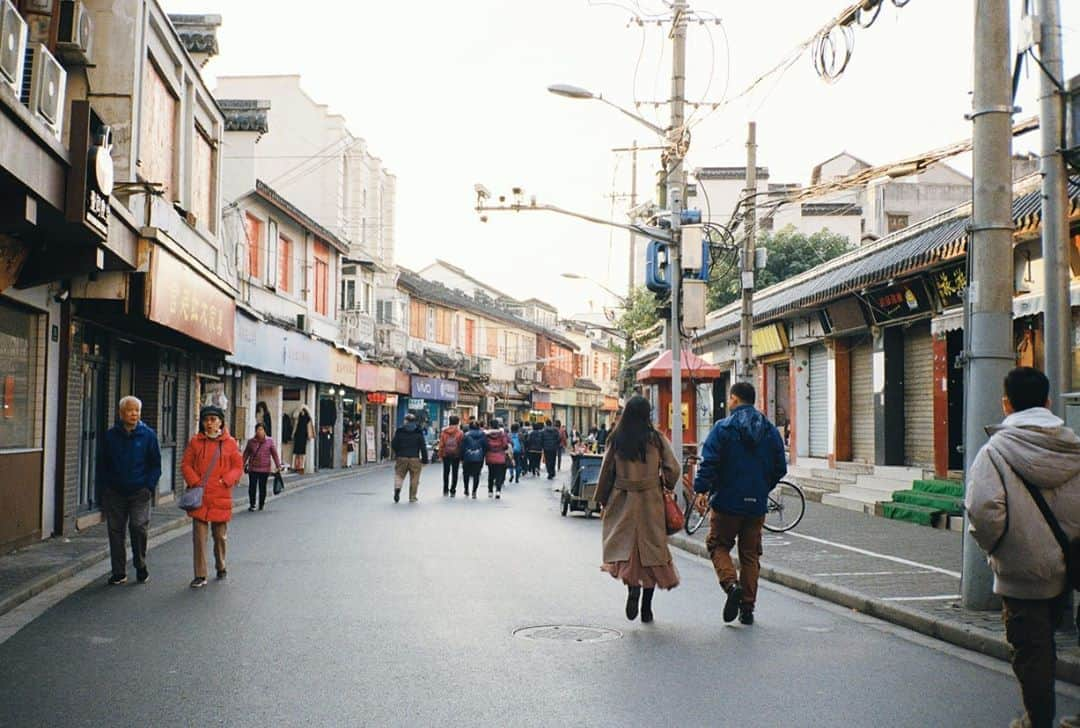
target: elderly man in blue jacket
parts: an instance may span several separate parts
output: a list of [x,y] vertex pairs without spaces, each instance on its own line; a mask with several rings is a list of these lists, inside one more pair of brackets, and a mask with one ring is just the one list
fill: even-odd
[[[693,488],[703,500],[707,495],[710,508],[710,533],[706,542],[718,579],[727,596],[723,612],[724,622],[731,622],[738,616],[742,624],[752,625],[762,549],[762,531],[769,493],[787,472],[783,441],[776,427],[755,407],[756,393],[752,384],[740,382],[732,386],[728,400],[729,416],[714,425],[704,444]],[[740,573],[736,572],[730,553],[738,541]]]
[[144,583],[150,578],[146,563],[147,540],[152,494],[161,476],[161,459],[158,439],[155,431],[141,421],[141,401],[133,396],[126,396],[119,401],[119,421],[105,433],[97,463],[97,484],[101,491],[101,502],[107,520],[112,572],[107,584],[120,585],[127,581],[126,568],[125,529],[130,532],[133,561],[138,583]]

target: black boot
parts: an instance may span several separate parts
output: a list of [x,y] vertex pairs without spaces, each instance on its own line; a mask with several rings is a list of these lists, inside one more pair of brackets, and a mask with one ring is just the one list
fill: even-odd
[[628,593],[625,610],[627,619],[632,621],[638,616],[639,606],[639,601],[641,594],[641,588],[632,586],[628,588]]
[[641,608],[641,621],[644,623],[651,623],[653,620],[653,614],[651,604],[654,592],[654,588],[645,588],[642,593]]

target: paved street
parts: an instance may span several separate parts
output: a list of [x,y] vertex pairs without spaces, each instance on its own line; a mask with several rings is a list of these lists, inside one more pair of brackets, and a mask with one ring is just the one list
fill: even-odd
[[[502,501],[442,499],[435,468],[427,468],[420,505],[392,504],[387,471],[369,472],[281,499],[263,514],[238,514],[230,529],[229,581],[190,591],[190,543],[187,533],[152,550],[150,584],[107,589],[102,578],[64,600],[0,646],[0,725],[66,725],[486,725],[636,725],[647,721],[693,725],[920,726],[1004,725],[1020,710],[1016,686],[1003,663],[964,652],[770,584],[764,583],[755,627],[723,626],[719,593],[708,563],[676,551],[683,586],[656,598],[656,624],[627,623],[621,612],[624,589],[599,571],[599,521],[558,517],[556,498],[545,479],[509,486]],[[593,634],[566,630],[555,641],[514,637],[515,630],[542,625],[575,625],[616,629],[622,637],[604,642],[577,642]],[[1063,686],[1059,715],[1080,709],[1077,689]]]

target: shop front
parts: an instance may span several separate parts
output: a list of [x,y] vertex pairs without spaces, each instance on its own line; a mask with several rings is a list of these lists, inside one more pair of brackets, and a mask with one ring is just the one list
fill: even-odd
[[406,401],[405,411],[415,414],[421,428],[436,433],[446,425],[459,395],[458,381],[413,375],[410,381],[409,397]]

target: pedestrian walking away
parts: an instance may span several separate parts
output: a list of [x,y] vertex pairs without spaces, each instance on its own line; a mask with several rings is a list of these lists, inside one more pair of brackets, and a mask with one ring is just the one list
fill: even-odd
[[413,414],[405,414],[403,426],[397,429],[390,445],[395,457],[394,502],[399,502],[401,489],[407,473],[409,477],[409,503],[418,503],[418,491],[422,466],[428,463],[428,451],[425,437]]
[[126,532],[130,534],[132,557],[138,583],[144,583],[150,578],[146,562],[147,541],[152,495],[161,476],[161,462],[158,438],[154,430],[141,421],[141,401],[133,396],[124,396],[118,404],[118,422],[106,432],[98,456],[96,471],[97,482],[101,488],[102,507],[106,515],[111,563],[110,586],[126,583]]
[[541,434],[541,440],[544,460],[549,480],[554,479],[556,474],[556,460],[559,447],[560,437],[559,431],[554,426],[550,419],[545,421],[545,425]]
[[510,471],[511,477],[509,482],[519,483],[521,474],[526,469],[526,459],[523,438],[521,429],[521,425],[516,423],[511,426],[511,446],[514,466]]
[[476,499],[480,475],[483,467],[488,446],[487,438],[478,421],[474,420],[469,423],[469,429],[465,436],[462,446],[463,476],[465,489],[464,493],[465,497],[469,497],[470,493],[469,485],[472,481],[472,498]]
[[539,422],[534,422],[532,431],[528,433],[526,444],[528,459],[528,468],[530,475],[539,476],[540,472],[540,464],[543,453],[543,425]]
[[237,443],[224,426],[224,411],[217,406],[204,406],[200,411],[200,431],[187,443],[182,462],[182,473],[188,488],[203,487],[202,504],[187,514],[192,518],[194,577],[190,585],[193,589],[206,586],[207,578],[206,546],[208,530],[212,535],[217,579],[224,579],[227,574],[226,557],[227,529],[232,513],[232,488],[238,484],[243,474],[243,460]]
[[[1080,438],[1049,410],[1049,381],[1043,373],[1029,366],[1013,369],[1004,380],[1003,410],[1006,416],[1001,424],[987,429],[992,435],[976,456],[967,475],[965,502],[971,534],[985,552],[994,577],[993,592],[1000,597],[1013,670],[1018,680],[1025,714],[1011,723],[1012,728],[1048,728],[1055,725],[1055,630],[1061,621],[1072,585],[1068,582],[1065,556],[1050,523],[1051,517],[1069,541],[1080,536]],[[1061,724],[1080,725],[1080,715]],[[1042,513],[1039,500],[1048,508],[1050,519]]]
[[501,493],[508,467],[513,463],[512,448],[509,437],[503,427],[500,419],[496,418],[492,422],[492,429],[486,432],[487,449],[485,455],[485,460],[488,470],[488,496],[497,499],[501,499]]
[[595,440],[596,444],[597,452],[601,453],[604,452],[609,434],[606,423],[601,423],[599,428],[597,431]]
[[281,462],[276,443],[268,434],[264,422],[257,422],[254,435],[246,444],[243,454],[244,471],[248,473],[249,483],[248,489],[249,499],[249,512],[254,512],[256,508],[256,495],[258,498],[257,505],[259,512],[264,509],[267,493],[267,482],[272,472],[281,472]]
[[438,452],[443,464],[443,494],[455,498],[461,461],[461,452],[465,434],[459,426],[460,418],[453,414],[449,419],[449,425],[442,430],[439,437]]
[[595,498],[603,508],[602,524],[603,570],[627,585],[625,613],[628,620],[634,620],[640,612],[642,623],[653,622],[652,599],[656,588],[671,590],[679,584],[679,576],[667,544],[664,491],[673,489],[680,477],[680,466],[667,439],[652,426],[651,405],[643,396],[636,395],[626,403],[626,412],[610,448],[603,458]]
[[[762,528],[767,510],[768,494],[787,471],[783,442],[777,428],[755,407],[756,393],[752,384],[741,382],[731,386],[727,404],[730,415],[714,424],[705,441],[693,488],[702,500],[707,497],[710,510],[710,532],[706,542],[718,579],[727,596],[723,612],[724,622],[731,622],[738,616],[743,625],[753,625],[762,550]],[[737,574],[730,553],[737,542],[740,567]]]
[[559,444],[556,461],[556,469],[561,472],[561,466],[564,453],[568,445],[568,438],[566,429],[559,420],[555,420],[554,425],[559,433]]

